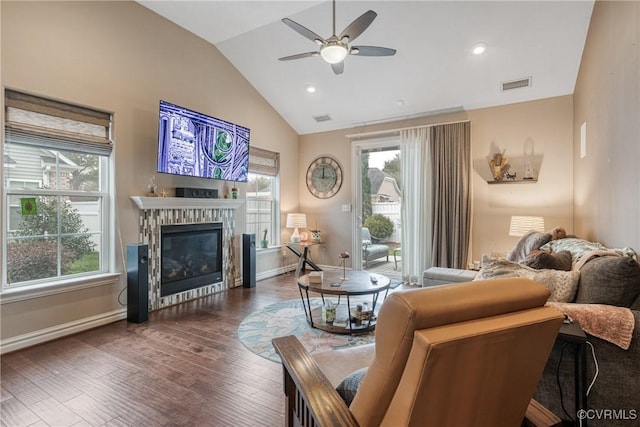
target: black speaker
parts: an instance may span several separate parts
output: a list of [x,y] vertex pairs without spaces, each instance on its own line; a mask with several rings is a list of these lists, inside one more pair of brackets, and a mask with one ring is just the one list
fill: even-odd
[[189,188],[177,187],[175,191],[176,197],[195,198],[218,198],[218,189]]
[[256,241],[255,234],[243,233],[242,236],[242,260],[243,282],[243,287],[248,288],[252,288],[256,286]]
[[148,245],[144,244],[127,245],[127,319],[129,322],[140,323],[148,320],[148,316],[149,306],[148,301],[149,297],[148,268]]

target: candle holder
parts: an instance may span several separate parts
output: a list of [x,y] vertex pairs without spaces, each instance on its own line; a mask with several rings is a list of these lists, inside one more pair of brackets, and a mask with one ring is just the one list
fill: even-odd
[[344,251],[339,254],[339,257],[343,260],[341,261],[341,265],[343,268],[343,276],[341,280],[344,281],[348,280],[346,276],[346,261],[349,257],[350,259],[350,254],[348,252]]

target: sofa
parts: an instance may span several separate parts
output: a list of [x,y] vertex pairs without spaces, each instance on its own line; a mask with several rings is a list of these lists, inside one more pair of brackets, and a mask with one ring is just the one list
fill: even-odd
[[364,227],[362,229],[362,258],[365,264],[365,269],[368,268],[368,264],[369,262],[379,258],[385,257],[388,263],[389,257],[389,246],[385,245],[386,244],[375,243],[372,237],[368,228]]
[[[533,231],[522,238],[511,255],[511,260],[485,259],[475,281],[500,277],[526,277],[542,283],[551,290],[550,305],[554,305],[579,322],[587,337],[587,387],[592,383],[587,399],[589,412],[580,414],[586,418],[589,426],[624,426],[637,425],[640,418],[640,269],[635,252],[630,248],[614,249],[573,236],[560,239],[553,239]],[[576,421],[578,416],[575,406],[574,357],[575,347],[557,340],[536,391],[534,398],[561,418]]]

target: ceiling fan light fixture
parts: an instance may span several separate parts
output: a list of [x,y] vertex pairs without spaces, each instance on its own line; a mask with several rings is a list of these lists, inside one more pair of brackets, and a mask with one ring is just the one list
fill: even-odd
[[320,53],[322,57],[327,63],[332,64],[336,64],[341,62],[347,56],[348,52],[345,46],[338,44],[330,44],[321,49]]
[[349,54],[354,55],[356,55],[360,53],[360,51],[357,47],[354,47],[350,48]]

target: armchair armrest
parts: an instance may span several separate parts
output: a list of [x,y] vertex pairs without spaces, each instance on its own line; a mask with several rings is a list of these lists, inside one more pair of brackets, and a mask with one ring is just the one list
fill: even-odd
[[327,426],[358,427],[358,424],[346,404],[325,376],[311,355],[294,336],[286,336],[273,339],[272,344],[282,361],[284,378],[284,392],[286,400],[286,426],[299,425],[303,427],[309,427],[314,425],[323,427]]

